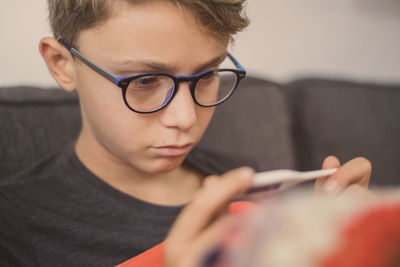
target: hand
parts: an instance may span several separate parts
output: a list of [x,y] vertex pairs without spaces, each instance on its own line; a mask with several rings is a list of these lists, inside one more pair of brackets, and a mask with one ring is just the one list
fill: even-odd
[[205,179],[203,186],[193,199],[183,210],[172,227],[170,232],[166,240],[164,258],[166,267],[190,267],[197,266],[200,261],[213,246],[219,241],[231,219],[227,214],[228,204],[234,197],[239,195],[250,188],[254,174],[254,170],[244,167],[239,169],[233,170],[219,177],[215,176],[210,176]]
[[336,194],[343,191],[347,193],[366,193],[370,194],[368,190],[368,186],[370,179],[372,169],[371,164],[367,159],[361,157],[355,158],[349,161],[342,166],[337,158],[333,156],[328,156],[324,161],[322,165],[322,169],[337,168],[339,169],[336,172],[330,176],[324,177],[317,179],[315,184],[315,188],[317,192],[323,192],[331,194]]

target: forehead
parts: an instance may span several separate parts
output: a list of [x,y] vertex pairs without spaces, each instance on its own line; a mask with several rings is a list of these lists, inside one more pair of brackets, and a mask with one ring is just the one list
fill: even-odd
[[96,53],[96,57],[100,60],[107,58],[112,58],[117,61],[123,61],[128,58],[134,60],[145,60],[147,59],[168,62],[173,62],[177,64],[189,64],[192,62],[200,62],[219,55],[225,53],[228,44],[228,40],[218,39],[213,37],[204,31],[199,25],[191,12],[168,1],[144,1],[134,4],[130,4],[125,1],[120,1],[113,6],[112,14],[105,22],[94,28],[83,31],[78,37],[77,45],[85,54]]

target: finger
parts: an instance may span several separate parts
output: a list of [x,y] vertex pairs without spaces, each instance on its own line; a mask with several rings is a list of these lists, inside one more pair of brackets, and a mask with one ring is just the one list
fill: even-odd
[[[215,185],[211,184],[215,181],[219,182],[217,181],[223,178],[216,176],[206,177],[206,184],[205,182],[204,186],[209,186],[213,187]],[[229,212],[229,208],[227,204],[226,206],[221,207],[214,216],[215,217],[223,216]]]
[[326,157],[322,165],[322,169],[326,169],[335,168],[340,166],[340,162],[338,158],[334,156],[331,155],[331,156]]
[[228,172],[217,179],[214,177],[208,180],[204,187],[199,191],[195,199],[190,203],[185,208],[178,217],[170,233],[170,236],[175,239],[186,240],[195,236],[209,224],[221,210],[223,210],[232,198],[244,192],[251,186],[254,173],[252,169],[245,167]]
[[190,256],[188,253],[188,259],[185,259],[183,266],[199,266],[195,264],[199,264],[211,250],[216,248],[218,244],[223,238],[226,234],[228,229],[232,222],[232,217],[227,215],[220,217],[215,221],[204,231],[196,239],[194,243],[193,241],[190,250]]
[[357,184],[364,187],[364,188],[368,188],[370,178],[372,169],[371,163],[367,159],[359,157],[349,161],[340,167],[337,172],[331,175],[326,182],[325,187],[326,191],[333,192],[338,192],[342,190],[346,187],[352,184]]
[[216,175],[210,175],[203,179],[202,185],[202,189],[196,192],[192,198],[192,200],[197,198],[198,196],[199,195],[203,193],[204,188],[210,187],[216,181],[220,179],[220,177]]
[[364,186],[357,184],[352,184],[345,189],[342,194],[344,195],[355,196],[359,198],[365,198],[373,200],[377,200],[378,198],[373,194]]
[[[331,156],[329,156],[325,158],[322,165],[322,169],[340,168],[340,162],[337,157]],[[317,179],[315,183],[315,189],[317,192],[321,192],[324,191],[324,186],[329,176],[325,176]]]

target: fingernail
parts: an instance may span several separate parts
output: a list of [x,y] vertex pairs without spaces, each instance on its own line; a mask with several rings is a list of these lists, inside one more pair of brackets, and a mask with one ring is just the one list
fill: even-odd
[[326,192],[333,192],[337,189],[338,185],[337,181],[334,179],[329,179],[325,184],[324,188]]

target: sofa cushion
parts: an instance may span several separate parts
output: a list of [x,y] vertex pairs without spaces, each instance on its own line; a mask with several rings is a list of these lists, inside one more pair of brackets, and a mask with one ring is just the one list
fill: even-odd
[[307,170],[320,168],[324,158],[329,155],[336,155],[342,163],[355,157],[362,156],[367,158],[372,162],[373,168],[371,184],[378,185],[387,185],[400,184],[400,104],[400,86],[389,86],[317,79],[302,79],[289,84],[286,92],[292,108],[291,110],[293,121],[293,132],[296,145],[296,152],[300,169]]

